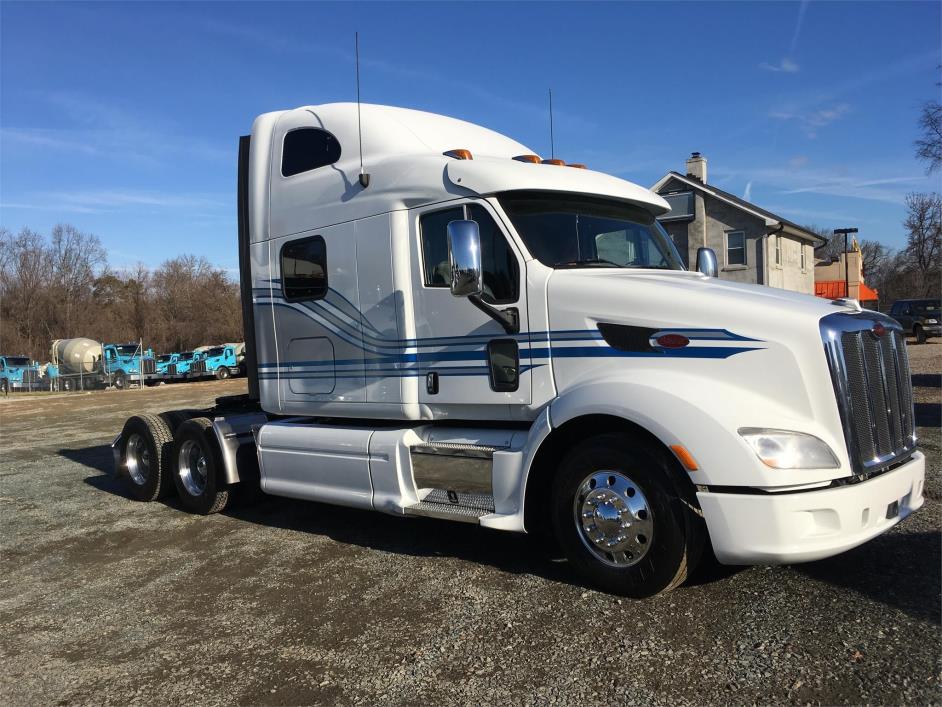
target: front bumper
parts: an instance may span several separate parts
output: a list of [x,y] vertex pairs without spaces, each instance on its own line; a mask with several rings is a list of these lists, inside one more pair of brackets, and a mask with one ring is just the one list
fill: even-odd
[[927,336],[932,337],[937,337],[942,336],[942,325],[923,325],[923,329]]
[[[704,515],[715,554],[722,564],[771,565],[810,561],[832,556],[862,544],[885,531],[923,505],[925,456],[917,451],[910,460],[896,469],[861,483],[804,492],[772,494],[698,492],[697,496]],[[898,513],[894,514],[894,504],[898,504]]]

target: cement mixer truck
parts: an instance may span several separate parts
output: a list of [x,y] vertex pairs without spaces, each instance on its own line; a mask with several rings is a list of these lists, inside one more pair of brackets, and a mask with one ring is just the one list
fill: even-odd
[[52,362],[58,369],[58,387],[65,390],[104,388],[110,385],[122,390],[132,383],[155,383],[160,379],[156,369],[156,360],[150,351],[142,351],[141,345],[136,343],[120,344],[105,344],[86,338],[54,340],[51,349]]

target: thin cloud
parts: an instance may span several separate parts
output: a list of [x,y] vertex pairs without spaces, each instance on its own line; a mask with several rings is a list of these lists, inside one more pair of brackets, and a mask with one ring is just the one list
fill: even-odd
[[55,150],[80,152],[88,155],[99,154],[98,149],[88,143],[71,139],[67,132],[64,136],[61,131],[44,129],[0,128],[0,138],[3,142],[23,144],[32,147],[43,147]]
[[787,57],[783,57],[777,64],[771,64],[767,62],[763,62],[759,64],[759,68],[767,71],[785,73],[797,73],[800,69],[799,65],[791,59]]
[[807,111],[794,108],[775,109],[769,112],[769,117],[778,120],[795,122],[802,128],[808,137],[812,139],[816,137],[819,129],[825,127],[838,120],[852,110],[848,103],[840,103]]
[[799,11],[789,50],[789,55],[793,56],[797,48],[798,41],[800,36],[804,21],[805,14],[810,0],[801,0],[799,7]]
[[753,181],[751,180],[747,182],[743,195],[743,200],[747,201],[751,201],[752,197],[752,189]]

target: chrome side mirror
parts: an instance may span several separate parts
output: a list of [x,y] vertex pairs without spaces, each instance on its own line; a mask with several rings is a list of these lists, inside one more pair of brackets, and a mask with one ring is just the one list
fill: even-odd
[[696,270],[701,273],[709,277],[717,277],[718,273],[718,263],[716,254],[713,249],[705,247],[701,247],[697,249],[696,264]]
[[472,220],[457,220],[447,224],[447,237],[449,266],[451,274],[451,282],[450,287],[452,295],[459,297],[479,296],[483,293],[480,237],[478,224]]

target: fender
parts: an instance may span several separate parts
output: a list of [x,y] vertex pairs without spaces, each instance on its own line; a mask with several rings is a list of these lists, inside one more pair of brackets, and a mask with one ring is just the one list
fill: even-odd
[[[520,481],[517,491],[516,513],[511,517],[504,517],[498,527],[523,530],[523,514],[530,472],[539,450],[553,432],[581,417],[592,415],[606,415],[626,420],[648,431],[666,447],[682,445],[692,454],[699,468],[689,474],[692,484],[700,485],[743,487],[783,486],[782,474],[787,472],[789,485],[812,484],[847,475],[846,451],[841,441],[833,439],[829,432],[814,420],[798,416],[774,401],[755,394],[748,389],[715,381],[708,396],[701,393],[702,378],[677,373],[668,383],[656,386],[627,376],[587,380],[565,391],[546,407],[532,424],[525,448]],[[734,431],[743,426],[781,426],[783,420],[791,420],[790,428],[815,434],[830,445],[841,461],[842,469],[778,471],[767,467],[759,461],[752,450]]]

